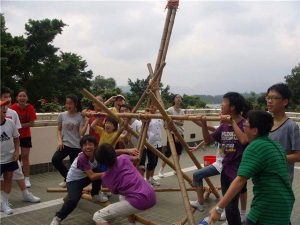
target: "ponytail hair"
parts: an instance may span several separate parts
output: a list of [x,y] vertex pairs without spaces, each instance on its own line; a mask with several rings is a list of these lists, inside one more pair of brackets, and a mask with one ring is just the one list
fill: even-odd
[[65,97],[70,99],[75,103],[73,104],[77,104],[76,105],[77,112],[81,112],[82,111],[82,107],[80,99],[75,95],[74,94],[70,94]]
[[242,112],[242,117],[245,118],[246,118],[248,112],[253,109],[253,107],[251,103],[247,100],[245,100],[245,105]]

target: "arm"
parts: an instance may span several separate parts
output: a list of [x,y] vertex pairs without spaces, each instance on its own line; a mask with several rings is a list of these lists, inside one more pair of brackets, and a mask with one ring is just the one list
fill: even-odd
[[288,163],[296,162],[300,162],[300,150],[294,150],[292,154],[287,155],[287,159]]
[[126,154],[133,155],[138,155],[139,153],[139,152],[136,148],[132,148],[130,149],[116,149],[115,152],[116,150],[116,155]]
[[[208,130],[212,132],[214,132],[216,130],[214,126],[207,125]],[[202,127],[202,122],[200,121],[193,121],[194,123],[201,127]]]
[[24,128],[33,127],[34,124],[34,120],[24,123],[21,123],[22,128]]
[[96,119],[92,122],[91,127],[93,129],[96,131],[98,128],[98,124],[100,120],[100,117],[96,117]]
[[[247,182],[248,178],[243,176],[237,176],[231,184],[229,188],[224,196],[217,205],[219,207],[224,209],[233,198],[240,192],[242,188],[245,184]],[[219,220],[221,215],[217,212],[215,208],[212,208],[210,212],[210,219],[209,224],[211,224],[211,222],[214,222]]]
[[57,151],[61,151],[64,147],[64,145],[62,141],[62,131],[61,133],[62,129],[62,123],[58,122],[57,134],[58,142]]
[[200,149],[202,146],[207,144],[207,143],[203,141],[201,142],[195,147],[189,147],[190,151],[194,151]]
[[104,105],[108,105],[111,101],[112,102],[116,100],[116,96],[112,96],[112,97],[108,99],[108,100],[104,102]]
[[85,171],[84,171],[91,181],[92,181],[96,180],[101,179],[104,173],[105,172],[101,173],[94,173],[92,169],[89,170]]
[[244,145],[248,144],[248,140],[246,135],[238,126],[234,120],[232,120],[232,126],[237,137],[241,144]]
[[14,156],[13,156],[15,163],[18,159],[19,161],[19,137],[15,138],[14,137],[14,141],[15,149]]
[[139,161],[140,163],[140,158],[136,156],[132,158],[134,158],[133,163],[133,165],[136,166]]
[[182,126],[184,125],[184,121],[182,120],[176,120],[178,121],[174,121],[175,125]]
[[[214,141],[216,140],[210,135],[208,131],[208,127],[206,121],[200,121],[202,124],[202,130],[204,141],[204,142],[209,143],[213,142]],[[198,115],[197,118],[198,120],[202,120],[200,119],[205,115]]]
[[85,132],[86,134],[87,129],[90,119],[90,117],[85,116],[85,124],[83,127],[82,124],[79,128],[79,132],[80,136],[84,136]]

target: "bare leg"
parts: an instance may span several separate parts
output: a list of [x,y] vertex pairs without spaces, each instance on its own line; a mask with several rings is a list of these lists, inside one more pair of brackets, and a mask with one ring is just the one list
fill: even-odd
[[135,215],[133,214],[128,216],[127,216],[129,223],[135,223]]
[[166,166],[166,162],[163,161],[161,167],[162,168],[164,168]]
[[204,199],[203,194],[204,196],[204,191],[203,186],[196,186],[196,190],[198,198],[198,201],[200,205],[204,205]]
[[154,176],[154,170],[147,170],[146,173],[146,179],[149,180],[149,178]]
[[4,173],[4,181],[3,190],[6,194],[10,194],[12,186],[12,183],[13,171],[7,171],[5,172]]
[[21,155],[23,166],[23,172],[25,177],[29,177],[30,169],[30,165],[29,158],[30,148],[21,147]]
[[138,171],[142,176],[143,178],[144,176],[145,170],[143,169],[138,169]]
[[18,185],[22,192],[23,191],[27,189],[27,188],[25,184],[25,180],[23,179],[19,180],[16,180],[16,181]]

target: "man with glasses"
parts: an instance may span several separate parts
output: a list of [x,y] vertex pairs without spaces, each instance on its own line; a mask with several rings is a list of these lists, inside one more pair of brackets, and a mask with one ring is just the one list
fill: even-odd
[[286,84],[278,83],[270,87],[267,92],[268,93],[266,98],[268,109],[273,115],[274,124],[269,134],[269,138],[276,141],[282,146],[285,151],[287,155],[287,159],[289,167],[290,177],[290,182],[293,183],[294,169],[294,162],[300,162],[300,137],[299,126],[291,119],[285,114],[285,110],[289,102],[291,95],[291,91]]

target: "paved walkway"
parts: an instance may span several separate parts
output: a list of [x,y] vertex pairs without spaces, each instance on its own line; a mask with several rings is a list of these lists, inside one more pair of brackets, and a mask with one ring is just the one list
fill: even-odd
[[[63,202],[62,199],[67,193],[47,193],[45,188],[52,187],[56,187],[63,180],[58,172],[53,172],[30,176],[32,187],[28,190],[41,199],[41,203],[30,203],[21,201],[22,195],[20,190],[14,181],[13,188],[9,199],[15,214],[7,216],[1,212],[1,224],[9,225],[13,225],[17,224],[21,225],[50,224],[55,214],[61,207]],[[144,217],[159,224],[170,225],[171,223],[180,221],[185,215],[185,211],[180,192],[162,192],[157,194],[157,203],[155,207],[139,214]],[[92,217],[94,213],[102,207],[82,199],[78,204],[77,208],[60,224],[65,225],[90,225],[94,224]],[[296,164],[294,183],[293,187],[296,199],[291,219],[293,225],[300,225],[300,163]],[[162,185],[159,187],[166,188],[179,187],[177,176],[173,175],[171,169],[167,166],[165,170],[166,177],[162,179],[156,178]],[[196,224],[209,214],[209,210],[217,204],[219,200],[212,195],[205,201],[207,209],[203,212],[196,211],[194,215]],[[187,154],[183,153],[180,161],[182,169],[191,177],[196,168]],[[215,155],[215,149],[210,147],[209,151],[196,151],[195,155],[202,164],[204,155]],[[252,190],[252,181],[248,181],[248,202],[247,211],[249,211],[251,201],[253,197]],[[128,224],[126,218],[118,218],[114,224],[117,225],[124,225]],[[220,185],[219,176],[210,177],[214,185]],[[191,200],[196,200],[196,192],[189,192],[189,196]],[[117,196],[112,196],[109,200],[110,204],[118,200]],[[224,223],[220,221],[214,224],[219,225]],[[160,159],[157,170],[161,164]]]

